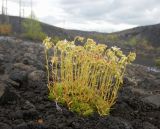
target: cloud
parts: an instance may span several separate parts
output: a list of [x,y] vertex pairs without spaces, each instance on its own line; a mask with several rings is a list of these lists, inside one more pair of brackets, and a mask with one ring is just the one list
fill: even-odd
[[[132,0],[97,0],[93,1],[89,0],[81,0],[81,2],[78,1],[78,2],[71,0],[71,4],[69,0],[61,0],[62,8],[69,13],[73,14],[72,15],[72,17],[79,17],[80,19],[87,20],[101,20],[108,21],[113,23],[124,24],[122,23],[129,24],[135,24],[139,25],[148,24],[152,24],[157,21],[156,19],[159,17],[160,9],[160,1],[158,0],[151,0],[153,1],[143,0],[138,1]],[[160,20],[160,19],[158,19],[159,22]]]
[[[38,0],[26,0],[21,0],[21,5],[25,7],[30,7],[31,5],[31,1],[32,1],[32,4],[35,5],[38,3]],[[12,2],[18,4],[20,3],[20,0],[8,0],[8,2]]]
[[[33,9],[35,13],[40,20],[56,26],[63,27],[70,29],[90,30],[108,32],[116,31],[143,25],[155,24],[160,22],[160,0],[138,0],[140,1],[134,0],[33,0]],[[18,12],[18,1],[20,0],[9,0],[13,7],[14,4],[14,9],[12,6],[10,13]],[[30,11],[30,0],[21,0],[26,4],[25,7],[25,16],[29,15]]]

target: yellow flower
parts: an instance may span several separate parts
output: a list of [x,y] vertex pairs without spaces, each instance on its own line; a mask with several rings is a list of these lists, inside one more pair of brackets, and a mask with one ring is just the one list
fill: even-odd
[[117,51],[121,49],[116,46],[112,46],[114,47],[111,47],[113,51]]
[[52,46],[51,38],[47,37],[45,37],[47,38],[43,40],[43,43],[46,49],[50,49]]
[[80,36],[76,36],[74,40],[74,41],[79,40],[77,41],[83,42],[84,40],[84,38]]
[[116,52],[117,56],[121,56],[120,57],[124,56],[123,52],[120,50],[119,50]]
[[132,53],[130,52],[128,56],[128,61],[130,62],[134,61],[136,57],[136,53]]
[[98,52],[101,52],[99,53],[104,52],[104,50],[108,47],[104,44],[98,44],[97,46]]
[[52,64],[58,61],[58,57],[52,57],[51,61],[52,63]]

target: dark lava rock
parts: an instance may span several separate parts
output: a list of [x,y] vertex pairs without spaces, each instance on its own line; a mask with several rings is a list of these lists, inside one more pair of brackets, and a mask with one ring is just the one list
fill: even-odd
[[105,118],[103,120],[103,117],[97,125],[96,128],[99,129],[133,129],[132,125],[130,123],[123,119],[118,117],[109,117]]
[[44,71],[40,70],[36,70],[32,72],[28,75],[28,84],[29,86],[33,86],[34,87],[39,85],[43,83],[44,83],[44,81],[46,77],[46,75]]
[[23,108],[24,109],[35,109],[35,107],[31,102],[27,101],[25,101]]
[[12,112],[8,115],[10,119],[17,120],[21,119],[25,120],[32,119],[30,120],[38,118],[38,111],[35,109],[29,109],[23,110],[25,109],[22,109],[18,110],[14,112]]
[[153,125],[152,124],[148,122],[145,122],[141,125],[143,125],[143,129],[159,129]]
[[35,54],[31,53],[25,53],[24,56],[24,58],[28,58],[28,60],[32,60],[36,61],[37,60],[37,56]]
[[37,70],[32,72],[28,75],[28,79],[32,81],[43,81],[46,76],[44,71],[40,70]]
[[33,122],[25,123],[26,122],[23,123],[18,125],[14,128],[12,129],[49,129],[47,127],[41,124],[35,123],[37,122]]
[[6,87],[7,86],[3,83],[0,83],[0,98],[4,95]]
[[4,60],[4,55],[2,54],[0,54],[0,62],[3,62]]
[[23,58],[23,62],[22,60],[23,64],[28,65],[30,64],[30,62],[27,58]]
[[0,54],[0,75],[5,73],[5,68],[3,64],[4,60],[4,55],[2,54]]
[[133,79],[129,78],[130,77],[125,76],[123,80],[123,85],[130,86],[137,86],[137,82]]
[[0,75],[4,74],[5,73],[5,69],[4,65],[1,65],[0,63]]
[[12,91],[10,91],[6,84],[2,83],[0,83],[0,104],[7,104],[7,103],[16,101],[20,98],[18,94]]
[[16,70],[12,71],[9,77],[11,78],[9,79],[13,79],[12,80],[17,82],[21,84],[22,84],[27,81],[27,72],[25,71],[21,71]]
[[29,129],[28,125],[26,125],[28,124],[24,122],[18,125],[14,128],[12,129]]
[[23,113],[23,119],[34,119],[38,118],[38,113],[36,109],[31,109],[27,110],[24,110]]
[[23,119],[23,111],[22,110],[18,110],[9,114],[10,119]]
[[29,129],[50,129],[48,128],[44,125],[42,123],[40,124],[37,122],[32,122],[28,123],[28,125]]
[[28,74],[28,72],[32,72],[32,71],[36,70],[36,68],[30,65],[26,65],[22,63],[17,63],[13,64],[12,68],[13,70],[26,71]]
[[0,129],[12,129],[10,126],[4,123],[1,123],[0,121]]
[[24,105],[22,106],[23,112],[23,118],[26,119],[31,118],[31,119],[39,117],[38,116],[38,111],[37,111],[35,106],[29,101],[25,101]]
[[160,106],[160,94],[156,95],[153,95],[146,97],[142,99],[143,102],[149,104],[150,105],[154,105],[156,107],[154,108],[159,108]]
[[10,79],[7,79],[6,81],[7,85],[12,86],[16,88],[20,88],[20,83],[17,82]]

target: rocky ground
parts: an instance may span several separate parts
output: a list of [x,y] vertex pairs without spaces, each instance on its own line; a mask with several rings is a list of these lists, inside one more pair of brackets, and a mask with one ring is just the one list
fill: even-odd
[[111,111],[110,115],[105,117],[101,117],[96,114],[90,117],[81,117],[67,110],[67,108],[59,105],[63,110],[57,110],[55,102],[49,101],[47,96],[48,92],[46,84],[45,70],[44,65],[44,55],[43,46],[39,43],[34,43],[27,41],[23,41],[19,39],[8,37],[0,37],[0,129],[160,129],[160,72],[152,70],[140,65],[132,65],[127,68],[126,74],[124,78],[124,84],[119,94],[119,98]]

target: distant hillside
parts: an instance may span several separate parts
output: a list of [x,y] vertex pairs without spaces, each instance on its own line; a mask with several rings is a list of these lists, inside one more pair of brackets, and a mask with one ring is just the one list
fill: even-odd
[[114,33],[112,33],[117,35],[122,39],[126,40],[130,38],[134,37],[138,39],[145,39],[149,42],[155,47],[160,46],[160,24],[158,24],[154,25],[142,26],[131,29],[126,30]]
[[[65,29],[51,25],[44,23],[40,22],[42,27],[43,32],[44,32],[49,36],[57,36],[61,39],[64,39],[73,40],[75,36],[82,36],[88,38],[92,38],[98,42],[99,43],[104,43],[108,45],[109,46],[115,46],[115,45],[119,47],[126,53],[130,52],[131,51],[135,51],[137,54],[137,58],[135,62],[141,64],[150,66],[154,66],[155,64],[155,59],[160,58],[160,24],[145,26],[138,27],[131,29],[126,30],[112,33],[104,33],[94,32],[75,30],[71,30]],[[20,23],[25,19],[14,16],[9,16],[9,22],[12,26],[14,35],[17,36],[21,35],[22,31],[23,31],[20,25]],[[1,14],[0,17],[0,22],[1,22],[3,18]]]
[[[69,30],[58,27],[51,25],[41,22],[40,21],[43,31],[49,36],[57,36],[63,38],[67,38],[72,39],[76,36],[92,37],[94,35],[103,35],[105,38],[106,34],[104,33],[95,32],[91,32],[76,30]],[[9,16],[9,22],[12,26],[13,35],[14,34],[19,34],[23,31],[21,27],[21,23],[24,19],[25,18],[20,18],[16,16]],[[2,21],[3,17],[4,16],[0,15],[0,22]]]
[[[43,30],[47,35],[52,36],[58,36],[63,38],[67,38],[71,39],[78,35],[81,36],[93,38],[97,41],[107,43],[119,44],[121,40],[122,44],[124,41],[128,41],[130,39],[134,37],[135,38],[138,40],[140,39],[144,39],[148,41],[154,47],[160,46],[160,24],[145,26],[138,27],[131,29],[126,30],[113,33],[107,33],[91,32],[87,31],[73,30],[65,29],[51,25],[44,23],[40,22]],[[23,18],[19,19],[21,18],[14,16],[9,16],[9,22],[12,26],[13,28],[13,32],[19,34],[21,29],[20,22],[24,20]],[[0,15],[0,22],[2,18],[2,15]]]

